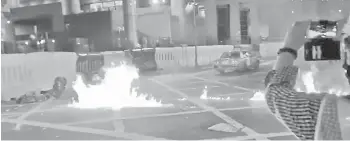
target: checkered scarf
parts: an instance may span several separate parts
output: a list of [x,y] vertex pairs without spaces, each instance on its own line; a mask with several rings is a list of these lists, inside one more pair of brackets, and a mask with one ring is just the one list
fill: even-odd
[[301,140],[312,140],[316,139],[327,140],[341,140],[342,136],[338,119],[337,100],[335,95],[317,94],[308,94],[297,92],[293,89],[292,83],[295,79],[298,72],[298,68],[294,66],[289,66],[277,71],[274,70],[268,73],[267,77],[265,78],[266,92],[266,101],[268,106],[271,111],[277,118],[281,119],[286,126]]
[[315,139],[318,140],[342,140],[341,130],[338,116],[337,101],[337,96],[333,95],[327,95],[322,101],[319,112],[318,117],[318,119],[316,127]]

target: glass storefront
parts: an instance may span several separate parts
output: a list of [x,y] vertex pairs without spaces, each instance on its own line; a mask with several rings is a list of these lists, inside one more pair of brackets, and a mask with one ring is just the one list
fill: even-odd
[[[88,3],[82,3],[81,6],[82,11],[87,12],[105,11],[110,10],[115,10],[118,8],[116,7],[121,7],[123,3],[122,0],[111,0],[109,1],[103,1]],[[170,0],[136,0],[137,8],[144,8],[149,7],[156,4],[157,5],[170,5]]]

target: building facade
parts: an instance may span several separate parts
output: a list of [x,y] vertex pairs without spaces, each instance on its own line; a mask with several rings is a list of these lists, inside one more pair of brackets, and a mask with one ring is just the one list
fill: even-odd
[[[156,40],[160,38],[170,38],[175,42],[179,44],[196,44],[200,45],[211,44],[234,44],[242,40],[241,34],[247,32],[253,43],[260,43],[260,36],[266,36],[272,41],[281,41],[288,29],[295,21],[308,18],[323,17],[338,15],[343,15],[350,11],[350,0],[265,0],[261,1],[257,0],[134,0],[135,10],[134,14],[136,27],[135,32],[139,35],[146,36],[151,40]],[[29,6],[42,5],[49,5],[49,3],[61,2],[61,15],[97,12],[98,11],[111,11],[111,22],[112,30],[116,32],[120,32],[124,30],[122,0],[7,0],[7,7],[19,10]],[[60,31],[65,28],[63,22],[52,21],[54,31]],[[16,35],[25,32],[34,32],[23,26],[17,26],[15,29]],[[242,17],[242,9],[248,9],[246,21]],[[192,3],[197,3],[198,5],[196,10],[191,9]],[[248,24],[247,28],[243,23]],[[59,19],[58,15],[55,19]]]

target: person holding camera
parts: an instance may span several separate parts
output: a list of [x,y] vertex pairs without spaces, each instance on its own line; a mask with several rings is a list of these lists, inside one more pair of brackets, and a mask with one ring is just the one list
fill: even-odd
[[[344,72],[340,62],[338,66],[327,61],[312,62],[303,60],[302,63],[313,63],[317,64],[328,63],[327,66],[319,67],[316,65],[317,70],[316,83],[320,86],[326,86],[333,87],[334,84],[338,88],[344,88],[343,92],[348,94],[340,96],[329,93],[309,93],[296,91],[294,88],[295,84],[296,86],[299,69],[298,67],[310,67],[310,65],[301,65],[297,67],[295,66],[295,60],[299,60],[303,54],[298,53],[307,40],[305,36],[311,21],[301,21],[294,24],[285,38],[284,45],[278,52],[277,61],[273,68],[273,70],[269,72],[265,79],[266,93],[265,97],[268,107],[272,113],[296,135],[300,140],[350,140],[350,98],[349,94],[350,92],[348,80],[343,74],[338,72]],[[347,21],[347,17],[338,21],[338,29],[342,29]],[[336,72],[338,73],[329,73],[330,72]],[[327,72],[327,74],[322,72]]]

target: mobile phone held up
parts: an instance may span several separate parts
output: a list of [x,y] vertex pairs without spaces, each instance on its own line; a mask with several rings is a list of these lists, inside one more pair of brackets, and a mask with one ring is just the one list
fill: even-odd
[[319,20],[321,21],[312,21],[306,35],[307,39],[306,43],[304,45],[304,56],[306,61],[312,61],[339,60],[341,59],[340,42],[341,41],[335,40],[335,39],[337,35],[337,29],[338,31],[337,22],[333,21],[323,20]]

